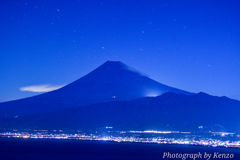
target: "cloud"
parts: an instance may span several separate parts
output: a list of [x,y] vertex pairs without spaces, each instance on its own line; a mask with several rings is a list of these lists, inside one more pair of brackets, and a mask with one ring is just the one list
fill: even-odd
[[45,84],[41,85],[35,85],[22,87],[21,86],[20,91],[24,91],[37,92],[47,92],[55,90],[63,87],[65,85],[56,85]]

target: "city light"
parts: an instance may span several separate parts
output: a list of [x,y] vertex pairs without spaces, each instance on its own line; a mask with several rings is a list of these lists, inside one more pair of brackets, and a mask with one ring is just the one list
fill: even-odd
[[[219,147],[236,148],[240,148],[240,141],[228,141],[230,140],[225,141],[217,139],[207,138],[201,138],[198,140],[194,139],[197,137],[187,138],[169,138],[159,137],[143,138],[132,136],[105,136],[97,135],[89,134],[91,135],[79,134],[65,134],[61,133],[57,134],[48,134],[45,132],[40,133],[38,132],[34,134],[26,133],[19,133],[3,132],[5,133],[0,133],[0,137],[5,138],[13,138],[34,139],[56,139],[75,140],[79,140],[86,141],[84,140],[98,141],[102,141],[123,142],[127,142],[146,143],[165,144],[169,144],[190,145],[204,146],[213,147]],[[119,131],[120,135],[122,133],[160,133],[158,134],[173,133],[170,131],[157,131],[149,130],[147,131]],[[177,131],[178,134],[188,134],[192,132],[179,132]],[[222,132],[214,132],[212,133],[217,133],[221,136]],[[234,134],[232,133],[228,133],[225,135],[230,134]]]

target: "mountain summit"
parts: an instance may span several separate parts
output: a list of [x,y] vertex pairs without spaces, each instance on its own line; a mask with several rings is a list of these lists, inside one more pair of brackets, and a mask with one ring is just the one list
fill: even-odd
[[46,93],[36,96],[13,101],[0,103],[0,118],[6,118],[10,117],[27,115],[58,110],[62,109],[75,107],[110,101],[121,101],[132,100],[144,97],[151,96],[157,96],[162,94],[166,92],[174,92],[172,93],[191,95],[192,93],[181,90],[162,84],[147,77],[138,72],[119,61],[108,61],[85,76],[57,90]]
[[77,93],[77,89],[82,94],[81,91],[84,91],[84,94],[81,96],[85,96],[89,98],[92,97],[92,99],[103,99],[100,101],[123,100],[131,100],[143,97],[156,95],[155,96],[161,95],[166,92],[171,92],[181,94],[191,94],[191,93],[171,87],[164,85],[145,76],[121,62],[119,61],[108,61],[96,69],[85,76],[70,84],[62,88],[61,92],[63,89],[65,93],[72,93],[74,87]]

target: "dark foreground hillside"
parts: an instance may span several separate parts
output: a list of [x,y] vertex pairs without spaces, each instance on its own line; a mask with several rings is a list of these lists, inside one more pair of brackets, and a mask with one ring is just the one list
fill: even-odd
[[144,130],[148,129],[165,130],[192,131],[197,131],[199,126],[203,126],[203,130],[208,131],[215,131],[238,132],[240,131],[240,119],[239,115],[240,107],[240,102],[226,97],[215,97],[204,93],[200,93],[193,95],[187,95],[171,93],[169,92],[157,97],[148,97],[130,101],[123,101],[109,102],[85,106],[46,113],[16,118],[0,120],[0,129],[6,128],[19,129],[27,128],[30,129],[44,129],[53,130],[57,129],[68,130],[85,130],[94,129],[107,126],[111,126],[117,130]]

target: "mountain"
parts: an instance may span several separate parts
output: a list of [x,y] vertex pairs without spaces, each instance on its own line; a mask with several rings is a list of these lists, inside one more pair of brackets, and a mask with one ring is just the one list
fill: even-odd
[[0,129],[6,128],[11,129],[26,129],[71,130],[90,130],[107,126],[111,126],[116,130],[162,130],[187,131],[197,131],[199,126],[203,126],[200,130],[211,131],[240,132],[240,119],[239,115],[240,105],[240,101],[230,99],[226,97],[217,97],[202,93],[190,95],[179,94],[169,92],[157,97],[147,97],[129,101],[124,101],[106,102],[85,106],[60,110],[58,111],[8,119],[0,119]]
[[120,62],[114,61],[108,61],[96,69],[85,76],[79,79],[74,82],[69,84],[64,87],[57,90],[36,96],[13,101],[0,103],[0,118],[7,118],[11,117],[29,115],[38,113],[49,112],[69,108],[93,104],[110,101],[121,101],[132,100],[152,95],[153,94],[160,95],[166,92],[171,92],[181,94],[191,95],[192,93],[181,90],[162,84],[142,75],[138,72],[124,64]]

